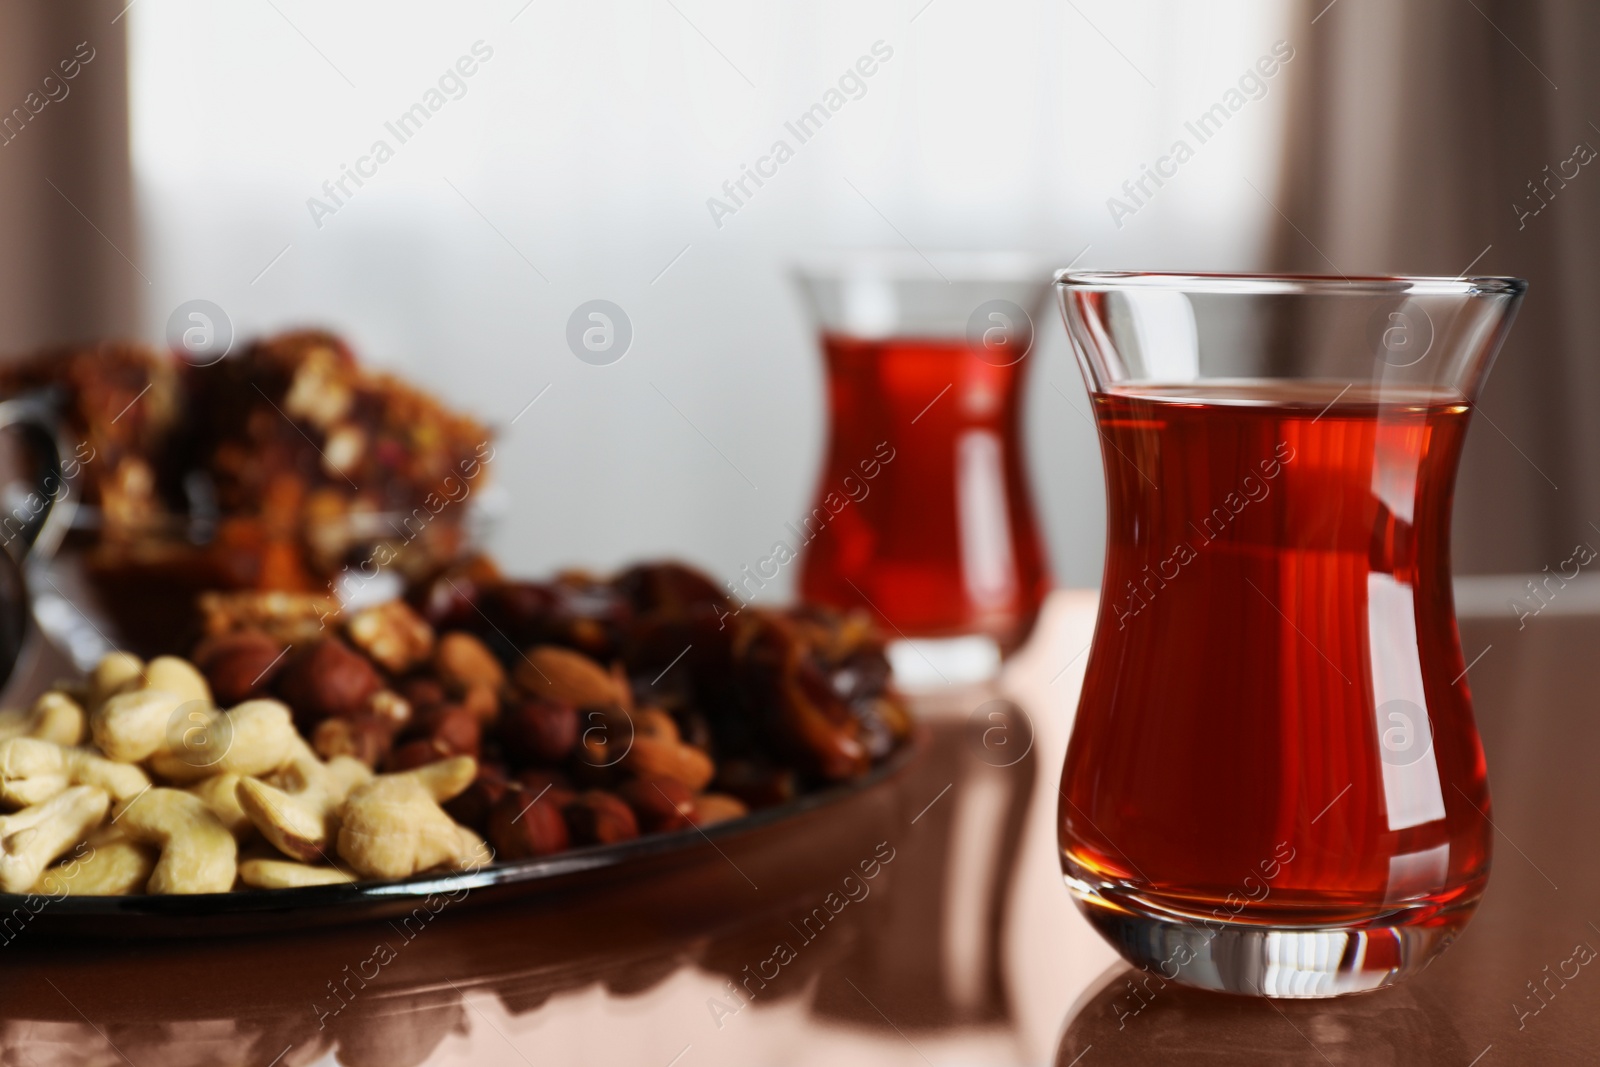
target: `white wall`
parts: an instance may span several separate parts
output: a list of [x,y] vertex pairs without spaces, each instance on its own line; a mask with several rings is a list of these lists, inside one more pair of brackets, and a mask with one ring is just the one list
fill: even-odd
[[[578,4],[565,0],[325,5],[303,0],[141,0],[130,12],[134,147],[150,339],[180,302],[204,297],[224,307],[242,335],[315,322],[347,333],[367,357],[420,381],[502,428],[498,476],[510,503],[490,546],[512,569],[533,574],[562,564],[608,568],[640,555],[683,555],[727,576],[766,552],[786,521],[807,509],[825,432],[820,364],[784,266],[795,251],[823,245],[897,245],[1022,248],[1088,267],[1256,268],[1272,210],[1248,183],[1273,198],[1285,76],[1237,114],[1138,215],[1114,225],[1105,204],[1285,33],[1287,5],[931,0],[768,5],[702,0]],[[1079,586],[1098,581],[1103,504],[1098,454],[1082,388],[1053,311],[1034,361],[1028,432],[1034,477],[1058,579]],[[718,228],[705,204],[880,39],[894,51],[865,89]],[[568,314],[596,296],[623,306],[636,334],[626,358],[608,367],[580,363],[563,341]],[[480,39],[494,56],[403,146],[384,129]],[[382,136],[396,154],[318,228],[306,202]],[[708,445],[702,433],[760,488],[753,488]],[[511,419],[547,385],[550,390],[512,426]]]

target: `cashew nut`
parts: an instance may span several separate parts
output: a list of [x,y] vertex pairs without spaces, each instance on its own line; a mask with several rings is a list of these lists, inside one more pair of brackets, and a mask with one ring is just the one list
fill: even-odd
[[143,688],[168,692],[180,697],[183,702],[197,701],[209,706],[214,704],[209,684],[197,668],[184,659],[173,656],[160,656],[150,661],[145,667]]
[[[117,652],[102,659],[91,676],[92,710],[89,723],[94,741],[109,758],[122,762],[137,762],[163,752],[178,742],[190,746],[205,727],[213,702],[208,683],[195,667],[179,657],[161,656],[144,665],[131,656]],[[194,725],[182,731],[181,738],[170,736],[176,732],[171,717],[186,705],[192,705],[191,718],[197,720]],[[188,774],[186,781],[223,771],[210,769],[203,774]]]
[[96,709],[111,697],[123,692],[143,687],[145,665],[138,657],[122,652],[113,652],[103,657],[89,675],[88,708]]
[[[52,897],[125,895],[142,892],[155,864],[155,855],[149,848],[128,840],[119,827],[109,826],[95,833],[69,857],[47,870],[32,889],[33,893]],[[88,855],[78,856],[85,849]]]
[[113,696],[91,719],[96,744],[112,759],[127,763],[149,758],[152,769],[165,778],[183,783],[225,773],[253,775],[273,770],[282,763],[296,735],[287,707],[274,700],[250,700],[224,714],[198,705],[188,713],[192,722],[179,731],[171,719],[187,702],[163,690],[137,690]]
[[402,773],[383,775],[355,788],[344,805],[338,837],[338,854],[359,874],[369,878],[397,879],[443,865],[458,867],[483,854],[485,844],[475,833],[455,823],[439,804],[464,790],[476,775],[476,761],[469,757],[458,757]]
[[324,764],[304,742],[297,739],[287,765],[268,782],[250,778],[239,779],[236,799],[245,814],[266,839],[286,855],[308,863],[322,856],[337,833],[337,814],[353,788],[372,779],[369,767],[352,757],[339,756]]
[[83,741],[86,730],[86,716],[82,708],[72,697],[58,690],[51,690],[40,695],[27,711],[11,710],[0,711],[0,739],[15,737],[34,737],[66,745],[77,745]]
[[417,767],[407,771],[384,777],[409,777],[415,779],[435,801],[442,804],[464,792],[476,778],[478,770],[476,760],[469,756],[458,756]]
[[48,691],[63,694],[82,708],[87,709],[92,706],[90,700],[91,686],[89,677],[86,675],[81,677],[69,677],[57,678],[49,687]]
[[356,878],[348,872],[335,867],[310,865],[287,860],[264,858],[252,858],[239,863],[239,877],[244,884],[260,889],[294,888],[308,886],[352,883]]
[[71,787],[44,802],[8,816],[0,816],[0,892],[23,893],[33,886],[50,863],[84,839],[104,819],[109,802],[106,792],[93,786],[84,785]]
[[256,699],[247,701],[226,712],[192,712],[193,723],[151,756],[149,764],[153,772],[170,781],[190,782],[217,775],[231,773],[251,777],[267,773],[282,766],[298,740],[289,709],[277,700]]
[[16,737],[0,742],[0,799],[13,805],[26,806],[41,803],[72,785],[93,785],[106,791],[115,800],[125,800],[148,788],[151,782],[141,769],[133,765],[111,761],[84,749],[70,748],[39,738]]
[[165,747],[169,723],[173,715],[187,701],[179,695],[161,690],[143,689],[128,689],[114,693],[94,709],[90,717],[90,727],[94,742],[108,758],[121,762],[139,762]]
[[241,776],[233,773],[226,773],[205,779],[187,788],[188,792],[202,800],[223,825],[230,831],[238,842],[244,843],[255,835],[255,827],[237,799],[237,791]]
[[115,818],[131,840],[156,846],[161,853],[147,884],[147,891],[154,894],[191,894],[229,891],[234,883],[237,863],[237,844],[232,834],[201,798],[177,789],[155,788],[132,800],[119,804]]

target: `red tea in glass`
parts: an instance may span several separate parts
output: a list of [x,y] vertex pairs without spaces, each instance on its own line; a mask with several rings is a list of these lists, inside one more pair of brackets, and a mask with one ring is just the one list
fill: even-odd
[[1012,281],[980,257],[942,258],[943,279],[920,259],[899,257],[887,267],[881,257],[801,274],[821,329],[829,397],[830,438],[813,508],[795,527],[805,544],[799,590],[806,600],[872,611],[898,637],[917,640],[920,653],[909,660],[949,679],[963,669],[959,659],[940,659],[940,642],[981,639],[994,649],[988,667],[1024,642],[1049,585],[1024,468],[1020,423],[1032,323],[1026,306],[1035,307],[1045,291],[1037,271]]
[[[1108,498],[1108,548],[1101,607],[1063,777],[1059,816],[1063,871],[1086,914],[1127,956],[1171,979],[1233,992],[1319,997],[1376,987],[1423,965],[1467,920],[1489,876],[1489,792],[1451,601],[1448,536],[1453,483],[1476,387],[1522,289],[1501,280],[1291,280],[1317,309],[1302,316],[1321,336],[1306,352],[1316,376],[1207,377],[1206,335],[1246,296],[1209,278],[1097,275],[1081,291],[1063,283],[1101,434]],[[1398,352],[1363,348],[1367,320],[1405,302],[1429,344]],[[1104,286],[1161,294],[1149,307],[1116,309]],[[1185,382],[1148,381],[1147,370],[1190,374]],[[1172,349],[1141,367],[1159,341]],[[1252,369],[1238,358],[1218,370]]]
[[801,593],[807,600],[846,605],[869,601],[905,633],[929,636],[988,634],[1008,651],[1021,642],[1048,587],[1019,448],[1020,380],[1026,362],[999,366],[981,359],[964,341],[914,340],[862,340],[830,335],[822,339],[828,368],[832,433],[819,487],[818,509],[839,504],[837,513],[816,531],[803,564]]

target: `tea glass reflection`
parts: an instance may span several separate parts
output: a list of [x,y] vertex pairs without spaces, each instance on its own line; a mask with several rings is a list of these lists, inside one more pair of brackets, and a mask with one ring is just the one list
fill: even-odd
[[1022,257],[993,254],[850,253],[806,263],[796,276],[819,330],[827,374],[830,436],[814,506],[794,531],[804,542],[800,589],[807,601],[869,611],[896,638],[889,650],[899,681],[912,687],[984,680],[1027,638],[1049,584],[1022,455],[1021,408],[1036,316],[1048,291],[1047,275]]
[[1096,414],[1108,493],[1108,545],[1101,604],[1064,771],[1058,830],[1065,878],[1084,913],[1127,959],[1177,982],[1224,991],[1282,997],[1329,996],[1383,986],[1423,967],[1467,923],[1488,878],[1491,830],[1485,770],[1452,606],[1448,536],[1454,478],[1473,404],[1526,286],[1514,278],[1331,278],[1060,272],[1056,290]]

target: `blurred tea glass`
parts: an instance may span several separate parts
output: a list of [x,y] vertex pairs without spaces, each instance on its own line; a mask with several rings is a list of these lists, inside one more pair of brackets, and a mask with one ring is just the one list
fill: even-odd
[[1030,633],[1049,581],[1038,535],[1020,434],[1021,409],[1035,320],[1049,287],[1049,273],[1024,256],[994,253],[938,253],[927,256],[908,251],[843,253],[806,260],[796,278],[820,333],[828,383],[830,436],[813,508],[790,530],[803,546],[800,591],[805,599],[842,608],[865,608],[896,638],[889,652],[900,683],[914,687],[982,681],[996,674],[1002,657],[1018,648]]

